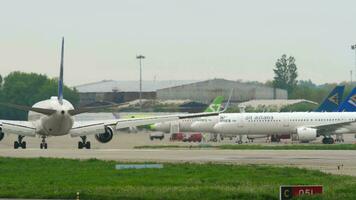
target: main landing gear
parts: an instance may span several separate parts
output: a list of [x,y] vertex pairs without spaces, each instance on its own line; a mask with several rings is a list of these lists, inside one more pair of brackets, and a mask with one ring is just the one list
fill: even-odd
[[47,149],[47,144],[45,140],[46,138],[46,136],[42,136],[42,141],[40,145],[40,148],[43,149]]
[[91,144],[90,141],[86,141],[87,137],[85,136],[81,136],[82,141],[79,141],[78,144],[78,149],[82,149],[84,148],[89,149],[91,148]]
[[20,135],[18,137],[18,141],[15,141],[14,144],[14,149],[18,149],[20,147],[24,149],[26,149],[26,142],[21,140],[25,137]]
[[242,144],[243,143],[242,138],[244,136],[240,135],[238,136],[236,136],[236,140],[235,143]]
[[325,137],[322,139],[322,143],[325,144],[334,144],[335,142],[333,138],[331,137]]

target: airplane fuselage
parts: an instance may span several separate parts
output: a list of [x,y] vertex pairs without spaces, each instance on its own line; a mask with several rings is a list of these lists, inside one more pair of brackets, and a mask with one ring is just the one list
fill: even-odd
[[220,114],[218,123],[214,127],[215,132],[239,135],[262,134],[292,134],[296,133],[298,128],[305,127],[313,128],[313,127],[326,125],[337,126],[332,124],[339,124],[346,123],[341,127],[337,128],[332,132],[337,134],[346,133],[351,133],[356,131],[356,113],[350,112],[322,112],[324,113],[316,112],[293,112],[291,113],[242,113],[224,114]]
[[68,134],[74,123],[74,120],[72,116],[68,114],[68,110],[74,109],[73,105],[68,101],[63,99],[63,103],[61,105],[56,97],[51,97],[50,99],[41,101],[32,106],[37,108],[52,109],[57,111],[50,116],[43,114],[31,111],[29,111],[28,116],[28,120],[33,123],[37,134],[47,136],[59,136]]
[[183,119],[171,122],[165,122],[155,123],[152,127],[153,130],[169,133],[171,130],[171,126],[177,125],[178,127],[179,125],[179,131],[182,132],[189,132],[194,131],[191,127],[192,124],[200,118],[193,118],[191,119]]
[[204,117],[197,120],[191,124],[191,126],[192,130],[197,131],[209,133],[216,133],[214,127],[219,121],[219,116],[213,116],[209,117]]

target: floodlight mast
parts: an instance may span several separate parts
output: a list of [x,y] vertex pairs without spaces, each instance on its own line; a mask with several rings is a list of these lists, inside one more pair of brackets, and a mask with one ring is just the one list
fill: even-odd
[[140,89],[139,93],[139,97],[140,111],[142,111],[142,59],[145,59],[145,56],[141,55],[137,55],[136,58],[137,59],[139,59],[140,70],[139,85],[139,89]]
[[[356,44],[352,44],[354,45],[351,45],[351,49],[355,52],[355,72],[354,70],[355,74],[354,72],[355,76],[356,76]],[[356,79],[356,78],[354,79],[355,81]]]

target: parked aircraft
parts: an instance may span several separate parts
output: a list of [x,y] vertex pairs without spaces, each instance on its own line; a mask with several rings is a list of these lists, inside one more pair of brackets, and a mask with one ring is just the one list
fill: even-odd
[[339,112],[355,112],[356,110],[356,87],[355,87],[346,98],[340,105],[338,109]]
[[[153,130],[158,131],[164,132],[166,133],[170,133],[174,125],[175,126],[178,128],[177,132],[186,132],[193,131],[190,125],[200,118],[192,118],[190,119],[182,119],[177,121],[163,122],[153,124],[150,128]],[[223,103],[224,97],[222,96],[217,96],[210,105],[206,108],[204,112],[207,113],[215,112],[219,112],[221,107],[222,101]]]
[[[216,116],[210,117],[206,117],[201,118],[192,124],[193,130],[198,131],[215,133],[219,133],[223,135],[234,135],[242,137],[245,134],[239,133],[243,130],[237,130],[241,127],[235,127],[236,130],[233,130],[231,128],[222,128],[222,121],[221,117]],[[328,110],[335,110],[335,106],[334,106],[329,102],[333,102],[333,104],[338,105],[342,97],[343,90],[344,86],[337,86],[327,97],[320,106],[318,110],[320,110],[324,112]],[[356,97],[356,87],[354,89],[338,108],[341,109],[345,109],[342,111],[348,111],[350,112],[354,110],[353,102],[355,102],[356,98],[355,97],[353,101],[353,95]],[[278,133],[279,132],[273,133],[269,131],[259,132],[258,131],[254,132],[254,128],[245,133],[248,135],[258,135],[267,137],[269,135],[283,135],[290,134],[290,132]],[[334,134],[329,132],[325,135],[327,136],[323,143],[335,143],[331,135]],[[247,113],[228,113],[223,115],[224,118],[229,118],[229,116],[243,116],[243,114],[249,114]],[[302,137],[296,138],[302,141],[307,141],[307,139]],[[254,126],[258,126],[260,121],[254,122]],[[338,130],[333,133],[337,133],[341,135],[342,131]],[[310,140],[316,139],[316,137],[309,137]],[[297,113],[289,113],[290,117]],[[265,114],[263,113],[249,113],[252,114]],[[312,112],[316,114],[322,114],[324,113]],[[242,143],[241,138],[237,143]],[[240,120],[240,121],[235,123],[242,123],[244,122]],[[319,135],[323,135],[320,132],[319,130]],[[217,126],[218,122],[221,125]],[[263,128],[266,125],[262,124]],[[273,113],[274,116],[277,113]]]
[[339,85],[341,86],[336,86],[330,93],[323,101],[320,105],[315,111],[316,112],[333,112],[338,111],[338,109],[342,100],[343,95],[345,86],[343,85]]
[[324,136],[323,143],[326,144],[331,144],[335,142],[331,135],[336,134],[352,133],[356,131],[356,113],[352,112],[293,112],[291,113],[245,113],[223,114],[219,114],[219,122],[213,127],[217,132],[221,133],[241,135],[258,134],[275,134],[279,135],[288,134],[296,134],[296,135],[300,141],[310,141],[315,139],[320,136]]

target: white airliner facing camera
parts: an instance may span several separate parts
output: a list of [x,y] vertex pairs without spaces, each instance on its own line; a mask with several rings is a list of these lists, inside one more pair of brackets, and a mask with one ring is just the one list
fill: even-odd
[[70,135],[73,137],[80,137],[82,141],[78,142],[78,149],[86,148],[90,149],[91,146],[89,141],[87,141],[87,135],[94,135],[97,140],[102,143],[107,143],[113,138],[113,126],[118,129],[155,123],[180,119],[218,115],[219,112],[186,114],[165,116],[160,116],[141,118],[121,119],[92,121],[74,121],[73,116],[82,113],[98,109],[104,107],[88,107],[76,108],[68,101],[63,98],[63,67],[64,45],[64,38],[62,38],[61,58],[60,67],[60,73],[58,85],[58,96],[38,102],[31,107],[6,103],[0,103],[0,105],[6,106],[22,110],[28,111],[28,121],[0,120],[0,140],[3,140],[5,134],[14,134],[18,135],[18,140],[14,142],[14,148],[26,148],[26,142],[23,140],[25,136],[34,136],[39,135],[42,139],[40,146],[41,149],[47,149],[47,144],[45,139],[50,136],[55,136]]

